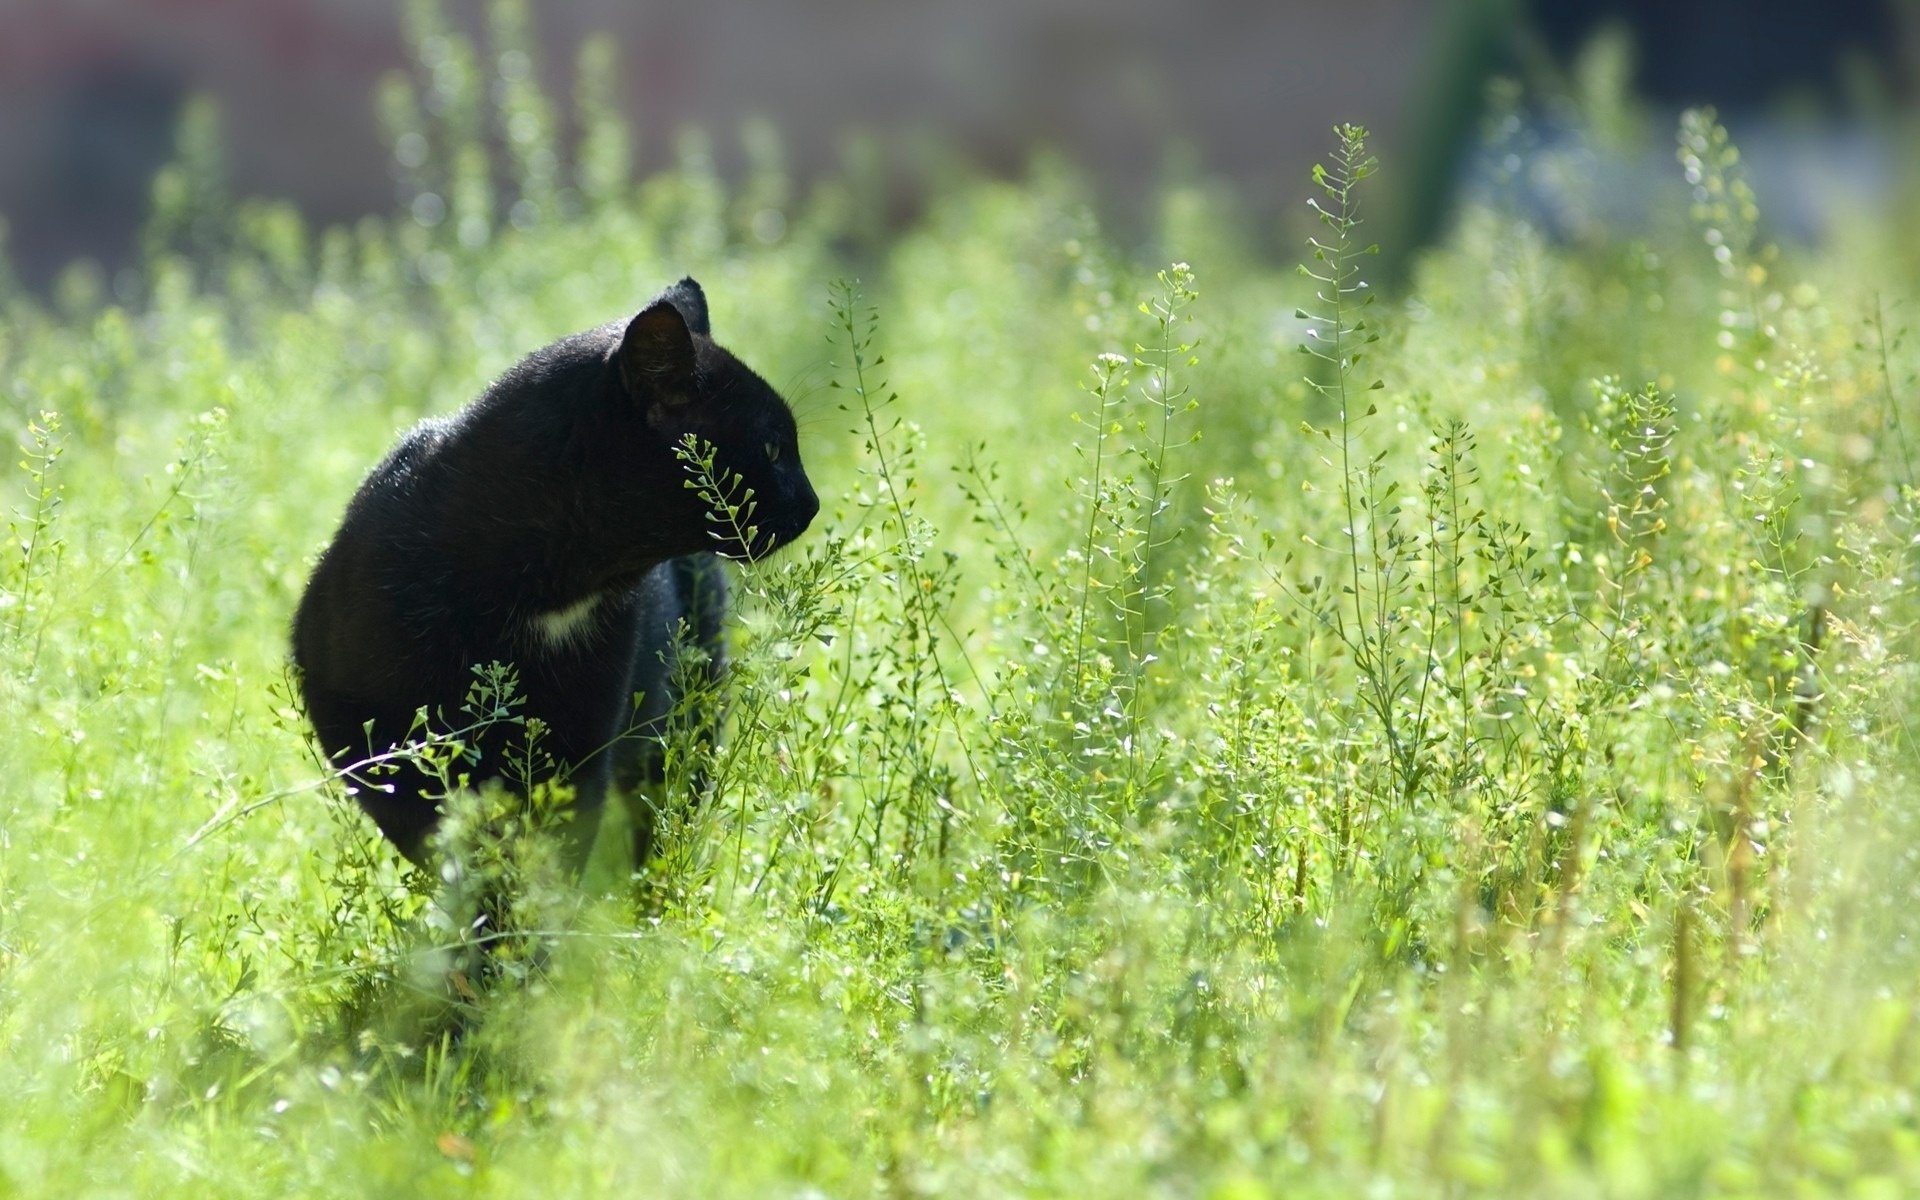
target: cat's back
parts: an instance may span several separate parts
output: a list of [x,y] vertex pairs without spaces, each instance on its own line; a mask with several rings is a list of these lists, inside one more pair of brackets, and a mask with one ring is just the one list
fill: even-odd
[[356,517],[379,511],[396,501],[403,502],[419,495],[432,470],[435,459],[451,435],[454,418],[432,417],[423,420],[407,431],[390,451],[368,474],[349,505],[346,524],[351,525]]
[[424,533],[450,491],[459,491],[461,503],[512,502],[512,497],[482,488],[476,496],[466,494],[475,478],[502,475],[527,456],[566,442],[574,435],[582,404],[603,366],[608,330],[594,329],[562,339],[525,356],[493,381],[479,396],[449,415],[426,418],[409,430],[367,476],[351,501],[335,544],[360,535],[371,527],[386,526],[386,533],[406,541],[410,532]]
[[449,436],[450,418],[427,418],[411,428],[361,482],[334,537],[322,553],[294,615],[295,660],[310,672],[323,662],[340,657],[339,639],[369,615],[368,608],[388,590],[383,583],[388,561],[408,559],[422,526],[421,501],[430,488],[434,462]]
[[472,401],[449,415],[425,418],[406,432],[360,483],[329,546],[323,552],[295,615],[294,638],[296,660],[339,659],[351,644],[392,641],[394,631],[458,608],[458,578],[472,562],[498,559],[490,542],[523,537],[525,524],[542,522],[568,446],[580,442],[580,420],[602,372],[614,328],[595,328],[554,342],[517,361]]

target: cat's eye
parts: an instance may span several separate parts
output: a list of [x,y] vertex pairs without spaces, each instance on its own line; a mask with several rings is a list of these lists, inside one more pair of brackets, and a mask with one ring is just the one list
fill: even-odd
[[781,448],[778,443],[772,442],[767,442],[764,447],[767,457],[768,463],[775,463],[779,460]]

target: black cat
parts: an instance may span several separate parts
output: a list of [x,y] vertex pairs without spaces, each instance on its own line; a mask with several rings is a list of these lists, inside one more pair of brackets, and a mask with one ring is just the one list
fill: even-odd
[[[794,420],[782,397],[711,338],[705,296],[688,277],[632,317],[557,342],[520,361],[463,411],[416,426],[362,484],[308,585],[294,620],[293,652],[308,713],[325,753],[343,769],[404,742],[423,707],[433,730],[457,729],[477,664],[514,664],[527,715],[543,721],[551,768],[575,789],[571,841],[576,856],[589,845],[610,784],[630,794],[661,776],[661,735],[671,707],[682,622],[715,674],[723,667],[724,575],[716,556],[755,559],[789,543],[808,527],[819,505],[799,458]],[[398,774],[350,772],[357,800],[407,859],[423,863],[442,784],[421,770],[405,765]],[[689,434],[714,447],[716,473],[753,497],[751,545],[688,486],[689,468],[674,451]],[[474,737],[480,758],[464,767],[474,785],[494,777],[521,787],[503,757],[525,731],[497,724]],[[652,821],[636,810],[636,856],[645,857]]]

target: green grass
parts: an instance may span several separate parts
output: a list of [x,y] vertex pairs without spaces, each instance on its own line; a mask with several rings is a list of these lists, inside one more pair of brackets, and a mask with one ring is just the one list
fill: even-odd
[[[460,106],[479,94],[457,40],[427,55],[451,101],[430,126],[406,83],[383,97],[417,190],[447,196],[447,218],[308,232],[283,207],[223,197],[206,127],[164,180],[137,302],[112,305],[78,272],[48,305],[8,292],[0,325],[0,409],[21,446],[0,577],[0,1195],[430,1195],[1897,1196],[1920,1189],[1913,624],[1912,350],[1904,343],[1913,231],[1855,220],[1824,250],[1773,251],[1711,118],[1692,119],[1654,229],[1553,242],[1499,204],[1471,208],[1402,293],[1368,304],[1365,152],[1334,142],[1304,278],[1195,188],[1169,191],[1160,230],[1136,253],[1100,225],[1072,172],[1044,166],[1022,185],[956,180],[914,229],[880,242],[858,172],[797,198],[761,134],[753,178],[725,190],[689,142],[679,168],[631,186],[588,70],[580,172],[542,157],[547,101],[522,89],[502,102],[531,113],[498,197]],[[627,310],[685,271],[706,285],[718,335],[795,399],[824,515],[798,549],[738,576],[744,608],[712,803],[669,827],[661,859],[635,884],[607,853],[581,888],[524,880],[551,954],[470,1003],[449,988],[432,881],[408,879],[312,753],[286,680],[286,624],[307,572],[363,472],[413,419],[458,406],[527,349]]]

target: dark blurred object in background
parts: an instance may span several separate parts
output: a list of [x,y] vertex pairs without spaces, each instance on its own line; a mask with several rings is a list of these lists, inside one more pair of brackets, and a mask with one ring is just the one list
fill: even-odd
[[[1217,0],[1172,7],[1149,0],[971,0],[967,3],[801,0],[775,4],[541,0],[532,6],[543,83],[565,108],[579,41],[598,30],[616,38],[641,170],[666,165],[674,132],[693,123],[712,131],[723,170],[736,161],[734,133],[748,117],[769,116],[784,139],[788,162],[802,178],[839,165],[848,133],[867,132],[896,165],[931,143],[997,172],[1018,173],[1033,145],[1055,145],[1092,171],[1113,200],[1151,196],[1173,145],[1190,145],[1193,160],[1259,194],[1295,197],[1335,118],[1369,121],[1388,135],[1419,63],[1428,22],[1421,0],[1369,0],[1313,8]],[[12,223],[11,251],[25,279],[39,286],[75,256],[93,256],[110,270],[132,258],[154,168],[171,154],[170,131],[180,99],[199,91],[214,97],[226,119],[228,165],[236,192],[289,197],[322,222],[392,209],[396,198],[373,104],[380,75],[408,64],[398,5],[386,0],[8,0],[0,6],[0,214]],[[444,6],[456,24],[484,40],[484,3],[458,0]]]
[[[714,132],[723,170],[734,162],[732,133],[750,116],[771,117],[801,178],[836,167],[852,130],[873,135],[909,205],[912,148],[932,143],[995,172],[1018,173],[1035,145],[1055,146],[1089,170],[1116,211],[1141,213],[1176,150],[1206,178],[1225,179],[1260,216],[1294,211],[1335,120],[1367,123],[1405,208],[1398,250],[1437,233],[1492,72],[1526,72],[1529,57],[1566,60],[1596,28],[1624,24],[1638,44],[1639,82],[1656,102],[1757,106],[1807,91],[1829,105],[1858,103],[1858,79],[1876,77],[1886,95],[1904,96],[1913,23],[1884,0],[1794,4],[1775,0],[1541,0],[1529,10],[1517,0],[1354,0],[1342,5],[1204,0],[1176,7],[1149,0],[794,0],[778,4],[539,0],[532,13],[543,56],[537,73],[556,99],[571,94],[574,50],[590,31],[612,33],[624,63],[622,101],[636,131],[641,170],[666,164],[673,132],[694,123]],[[0,7],[0,214],[11,227],[8,250],[27,282],[41,287],[69,261],[88,256],[111,270],[132,260],[155,169],[172,154],[172,127],[187,95],[210,94],[224,115],[231,180],[238,193],[288,197],[323,223],[391,209],[396,197],[372,99],[382,73],[409,67],[397,5],[387,0],[6,0]],[[457,0],[445,6],[462,28],[481,35],[485,4]]]
[[1862,99],[1854,90],[1861,87],[1907,90],[1907,64],[1898,50],[1904,32],[1887,0],[1535,0],[1532,18],[1549,50],[1562,61],[1570,60],[1596,33],[1615,25],[1631,33],[1636,56],[1635,89],[1646,100],[1673,108],[1710,103],[1725,112],[1747,110],[1783,101],[1804,101],[1834,107]]
[[85,255],[113,268],[131,258],[156,169],[172,156],[174,128],[183,100],[199,91],[217,98],[232,142],[228,150],[237,185],[245,192],[291,197],[316,218],[333,221],[389,205],[391,198],[369,99],[379,73],[406,63],[392,4],[377,0],[7,0],[0,4],[0,214],[10,226],[7,250],[29,284],[40,284],[69,261]]
[[[1408,159],[1397,224],[1389,241],[1385,274],[1395,276],[1413,250],[1439,235],[1458,195],[1488,191],[1486,163],[1478,161],[1491,80],[1502,75],[1524,80],[1530,95],[1560,101],[1561,113],[1537,110],[1523,115],[1534,147],[1581,141],[1580,153],[1595,161],[1587,176],[1596,193],[1584,206],[1630,220],[1642,214],[1654,174],[1672,173],[1672,122],[1685,106],[1714,105],[1733,133],[1769,200],[1769,217],[1799,237],[1819,236],[1836,188],[1884,195],[1897,173],[1892,140],[1910,102],[1920,50],[1920,4],[1889,0],[1453,0],[1440,24],[1429,80],[1407,125]],[[1563,119],[1587,50],[1610,39],[1624,45],[1633,69],[1625,81],[1634,100],[1649,109],[1660,137],[1642,146],[1598,145]],[[1550,232],[1568,233],[1543,213]]]

